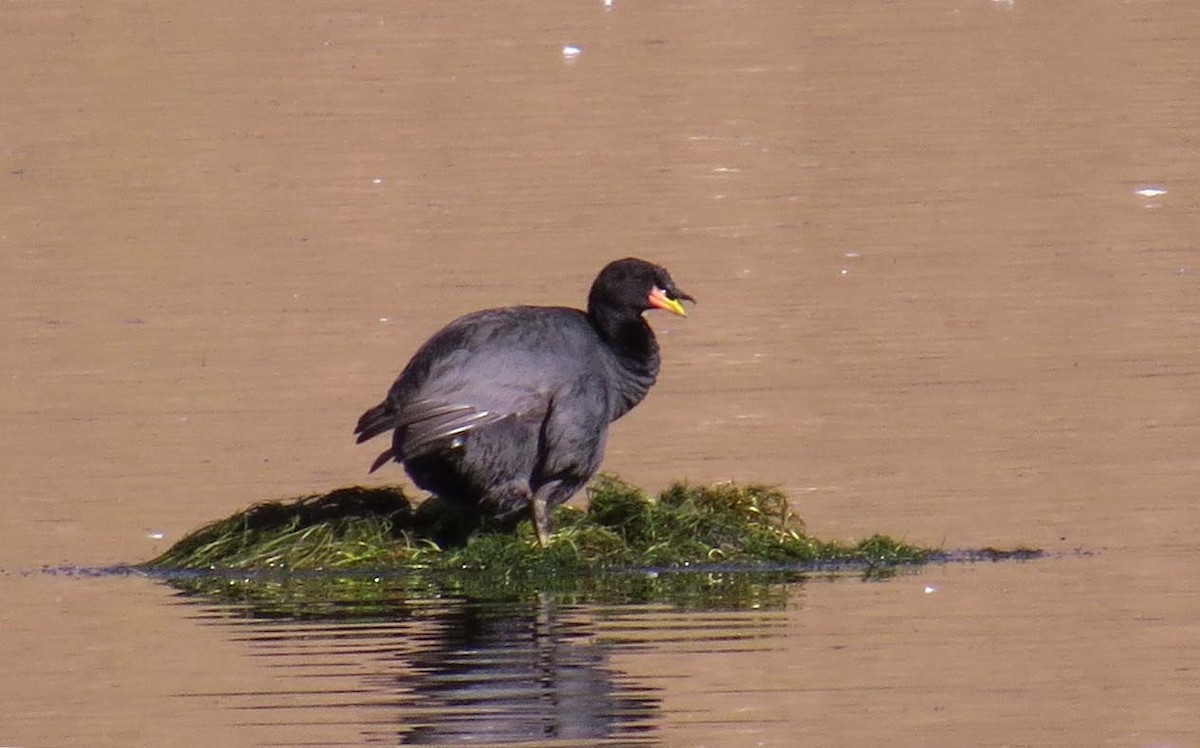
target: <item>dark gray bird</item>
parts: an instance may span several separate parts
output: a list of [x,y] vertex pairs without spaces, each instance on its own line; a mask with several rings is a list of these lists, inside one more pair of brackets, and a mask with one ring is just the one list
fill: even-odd
[[608,425],[638,404],[655,382],[660,366],[659,347],[643,312],[656,307],[686,317],[681,300],[695,301],[679,289],[664,268],[633,257],[610,262],[593,281],[586,311],[562,307],[521,306],[478,311],[453,320],[421,346],[393,384],[385,400],[362,415],[355,430],[359,443],[393,430],[392,446],[377,457],[371,471],[392,460],[402,463],[417,486],[484,516],[515,522],[525,510],[531,512],[539,542],[545,546],[551,533],[550,510],[566,501],[588,482],[602,461]]

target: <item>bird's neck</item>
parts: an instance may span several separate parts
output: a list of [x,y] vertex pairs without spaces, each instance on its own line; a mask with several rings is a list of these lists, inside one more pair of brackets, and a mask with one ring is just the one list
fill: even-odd
[[642,400],[656,380],[661,361],[658,345],[654,334],[648,323],[639,315],[632,318],[610,319],[598,318],[594,315],[589,315],[600,336],[614,355],[613,362],[610,408],[610,420],[615,420],[626,413]]

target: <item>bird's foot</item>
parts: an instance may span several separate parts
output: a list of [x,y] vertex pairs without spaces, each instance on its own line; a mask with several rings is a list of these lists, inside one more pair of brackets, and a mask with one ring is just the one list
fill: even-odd
[[551,527],[550,512],[546,498],[536,493],[532,498],[530,503],[532,511],[534,526],[540,546],[544,548],[549,544],[552,531]]

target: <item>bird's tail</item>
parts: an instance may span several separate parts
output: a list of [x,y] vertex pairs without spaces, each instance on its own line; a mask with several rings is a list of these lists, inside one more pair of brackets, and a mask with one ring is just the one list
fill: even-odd
[[395,413],[389,402],[385,401],[363,413],[359,419],[354,432],[357,437],[356,442],[361,443],[396,427]]
[[394,450],[392,448],[388,448],[379,455],[372,464],[368,472],[373,473],[382,466],[392,460],[395,456]]

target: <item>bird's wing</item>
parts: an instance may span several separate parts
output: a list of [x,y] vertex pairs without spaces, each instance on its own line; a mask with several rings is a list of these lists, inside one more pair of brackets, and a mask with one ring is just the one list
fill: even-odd
[[417,351],[391,389],[388,398],[396,415],[398,459],[404,459],[510,417],[539,423],[549,408],[551,397],[571,380],[572,371],[564,375],[564,359],[579,367],[578,359],[588,353],[583,343],[596,337],[581,313],[567,310],[515,308],[483,311],[459,318],[438,332]]
[[397,427],[403,435],[403,457],[406,459],[422,451],[433,443],[454,437],[496,422],[512,415],[511,413],[493,411],[462,403],[455,404],[428,400],[419,400],[406,404],[397,421]]

